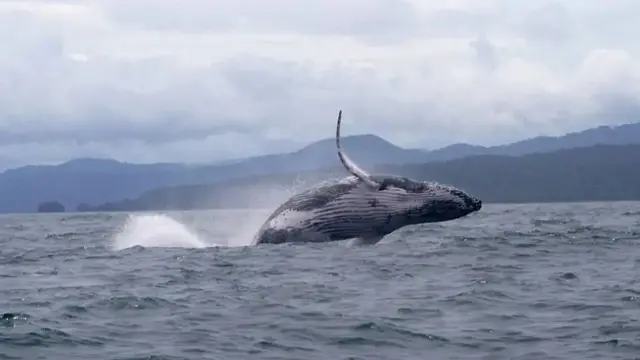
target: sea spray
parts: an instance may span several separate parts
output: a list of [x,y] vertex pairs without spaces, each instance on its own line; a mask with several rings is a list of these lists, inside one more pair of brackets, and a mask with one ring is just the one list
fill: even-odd
[[[235,247],[250,246],[255,233],[265,216],[264,211],[256,211],[244,210],[205,210],[192,213],[194,217],[190,219],[177,219],[165,214],[129,214],[120,230],[114,234],[111,240],[112,249],[117,251],[136,246],[151,247],[195,248],[218,247]],[[204,228],[196,225],[199,223],[206,224]]]
[[183,224],[168,216],[163,214],[129,214],[121,231],[115,234],[112,245],[114,250],[121,250],[135,246],[152,247],[204,248],[210,246],[217,246],[217,244],[208,244],[200,239],[198,235],[193,232]]
[[[256,232],[274,208],[287,198],[310,185],[297,176],[291,185],[284,188],[277,186],[247,186],[240,195],[236,193],[234,197],[243,197],[252,201],[255,209],[227,209],[205,210],[183,213],[186,217],[181,216],[177,219],[168,215],[159,213],[143,214],[129,214],[126,219],[121,230],[114,234],[111,240],[111,247],[117,251],[135,246],[150,247],[196,248],[217,247],[235,247],[250,246]],[[207,225],[201,227],[196,224]]]

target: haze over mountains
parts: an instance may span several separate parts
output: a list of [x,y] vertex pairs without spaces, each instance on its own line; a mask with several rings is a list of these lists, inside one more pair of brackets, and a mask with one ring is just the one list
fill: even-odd
[[[154,164],[129,164],[107,159],[77,159],[59,165],[47,166],[34,165],[8,170],[0,175],[0,212],[34,212],[40,202],[56,200],[72,211],[79,204],[97,205],[104,203],[136,198],[149,190],[184,185],[219,183],[235,179],[252,178],[251,182],[265,175],[319,171],[324,169],[340,171],[333,137],[310,144],[295,152],[254,157],[226,162],[216,165]],[[344,137],[344,147],[351,157],[364,167],[398,166],[457,160],[468,157],[477,171],[473,175],[480,182],[488,173],[479,170],[491,164],[510,173],[512,179],[518,178],[517,169],[519,160],[500,158],[540,153],[551,153],[535,159],[545,159],[547,164],[555,163],[554,168],[545,168],[544,162],[536,168],[538,172],[559,171],[558,164],[550,160],[557,156],[566,158],[566,152],[552,153],[563,149],[594,147],[584,151],[572,152],[572,163],[584,157],[592,157],[600,151],[607,151],[611,156],[626,151],[639,151],[637,147],[599,147],[595,145],[615,145],[640,144],[640,122],[615,127],[603,126],[559,137],[537,137],[510,144],[491,147],[457,144],[431,151],[401,148],[375,135],[359,135]],[[418,178],[429,173],[414,167],[413,173]],[[436,171],[434,180],[446,181],[438,178],[446,175]],[[626,174],[609,173],[610,177],[621,177]],[[451,164],[461,164],[466,163],[458,161]],[[512,198],[520,198],[515,193]]]

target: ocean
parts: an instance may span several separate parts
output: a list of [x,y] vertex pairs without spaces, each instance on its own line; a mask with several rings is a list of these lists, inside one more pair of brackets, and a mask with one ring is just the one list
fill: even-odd
[[87,359],[326,359],[432,359],[640,359],[640,202],[558,204],[486,205],[481,212],[452,222],[405,228],[372,247],[349,247],[347,243],[246,246],[268,212],[240,210],[151,213],[89,213],[0,215],[0,359],[56,360]]

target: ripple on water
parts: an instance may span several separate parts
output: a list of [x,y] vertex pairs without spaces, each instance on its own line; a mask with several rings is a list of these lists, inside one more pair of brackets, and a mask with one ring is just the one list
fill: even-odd
[[483,212],[458,221],[403,229],[373,247],[353,248],[339,244],[321,244],[244,247],[237,234],[251,233],[247,224],[259,223],[265,216],[240,212],[208,211],[161,215],[91,214],[0,216],[1,245],[0,270],[0,359],[253,359],[634,359],[640,354],[640,288],[636,275],[640,268],[638,203],[487,205]]

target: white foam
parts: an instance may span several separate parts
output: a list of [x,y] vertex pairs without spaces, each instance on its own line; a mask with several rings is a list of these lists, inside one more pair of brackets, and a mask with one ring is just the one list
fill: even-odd
[[112,245],[114,250],[121,250],[135,246],[154,247],[201,248],[215,246],[221,246],[217,244],[208,244],[200,239],[198,235],[193,232],[183,224],[166,215],[160,214],[148,214],[142,215],[134,214],[130,214],[125,222],[124,226],[121,231],[115,234]]

